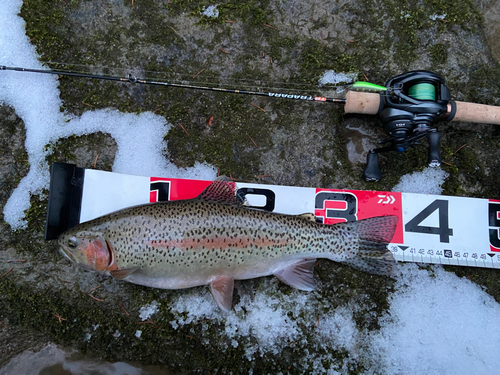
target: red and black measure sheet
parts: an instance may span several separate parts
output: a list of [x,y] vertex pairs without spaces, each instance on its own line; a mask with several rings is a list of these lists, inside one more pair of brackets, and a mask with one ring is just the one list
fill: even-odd
[[[389,248],[398,261],[495,268],[500,268],[500,200],[377,191],[339,190],[242,183],[236,183],[240,193],[244,195],[252,207],[288,214],[314,213],[319,220],[326,224],[357,220],[376,216],[395,215],[399,217],[397,229]],[[189,199],[198,196],[211,181],[135,176],[78,168],[72,165],[55,163],[52,170],[46,233],[46,239],[53,239],[70,226],[129,206],[167,200]]]

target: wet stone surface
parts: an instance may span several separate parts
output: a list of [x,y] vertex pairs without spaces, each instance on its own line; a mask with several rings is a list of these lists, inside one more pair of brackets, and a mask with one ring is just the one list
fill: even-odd
[[[326,70],[355,73],[360,79],[382,84],[395,75],[414,69],[432,70],[444,76],[454,99],[496,105],[500,104],[500,78],[498,36],[499,1],[424,1],[425,7],[411,1],[231,0],[218,5],[219,18],[201,16],[203,6],[213,5],[210,1],[166,0],[123,1],[95,0],[46,1],[25,0],[21,13],[26,22],[27,34],[48,66],[99,73],[161,78],[180,82],[267,91],[319,93],[318,80]],[[207,293],[204,287],[186,291],[161,291],[121,282],[77,269],[59,255],[56,243],[42,240],[47,196],[33,196],[26,230],[12,232],[6,223],[1,223],[0,275],[12,268],[11,272],[0,279],[0,319],[9,329],[0,326],[0,368],[24,349],[39,349],[51,341],[98,358],[165,366],[174,371],[209,373],[219,367],[222,373],[274,373],[287,371],[296,357],[291,373],[311,372],[313,367],[302,355],[316,339],[316,317],[308,316],[307,331],[303,341],[284,343],[279,352],[258,353],[250,360],[244,348],[257,341],[254,337],[240,338],[239,346],[226,337],[219,322],[194,321],[175,331],[170,323],[175,317],[168,304],[183,293]],[[166,135],[168,159],[182,168],[204,161],[237,179],[261,183],[355,189],[391,190],[401,175],[426,168],[426,145],[413,148],[405,153],[380,156],[384,179],[371,185],[361,179],[366,153],[384,137],[374,117],[343,115],[340,105],[286,100],[88,80],[64,77],[58,80],[64,111],[75,116],[104,107],[135,113],[153,111],[174,125]],[[443,169],[450,173],[442,194],[500,198],[500,126],[463,123],[445,123],[438,126],[442,134]],[[319,312],[355,304],[357,327],[377,331],[379,318],[387,309],[394,282],[324,261],[314,271],[319,286],[312,298]],[[23,123],[12,108],[0,106],[0,208],[4,205],[15,187],[28,170]],[[46,147],[53,152],[47,160],[73,162],[82,167],[111,170],[117,144],[108,134],[98,133],[62,139]],[[348,373],[360,373],[370,366],[369,360],[356,358],[342,347],[320,348],[319,343],[314,349],[328,356],[323,368],[346,366]],[[235,302],[247,295],[257,296],[269,288],[288,299],[290,288],[267,279],[241,282]],[[463,268],[451,270],[485,287],[499,301],[499,276],[494,271]],[[154,300],[162,301],[160,327],[137,324],[140,307]],[[144,330],[141,341],[134,338],[139,327]],[[89,297],[87,292],[100,285],[93,295],[104,302]],[[210,127],[206,122],[213,114],[214,120]],[[18,263],[6,263],[14,259],[24,259]]]

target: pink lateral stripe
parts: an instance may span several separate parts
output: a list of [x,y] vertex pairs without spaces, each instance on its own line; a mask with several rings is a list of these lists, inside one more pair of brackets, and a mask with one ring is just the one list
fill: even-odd
[[162,248],[169,249],[176,248],[184,250],[196,250],[202,248],[209,250],[233,248],[241,248],[246,246],[253,245],[263,248],[281,245],[291,244],[293,240],[289,239],[274,239],[261,238],[261,239],[249,237],[239,237],[234,239],[226,237],[209,237],[205,238],[188,238],[177,240],[151,240],[146,242],[146,244],[154,248]]

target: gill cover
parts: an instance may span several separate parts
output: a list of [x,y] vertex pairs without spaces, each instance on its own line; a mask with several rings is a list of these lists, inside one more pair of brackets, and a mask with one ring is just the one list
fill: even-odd
[[108,243],[102,234],[91,233],[93,234],[79,232],[74,235],[63,234],[59,240],[60,245],[64,254],[68,256],[74,262],[89,270],[98,271],[105,271],[112,267],[115,264],[113,252]]

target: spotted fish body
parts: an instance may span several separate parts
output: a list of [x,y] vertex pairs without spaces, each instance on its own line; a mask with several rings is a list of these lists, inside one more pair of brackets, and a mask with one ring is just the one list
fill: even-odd
[[81,224],[60,235],[59,242],[63,251],[67,256],[87,269],[109,273],[113,276],[137,284],[166,289],[177,289],[209,284],[217,304],[224,310],[230,310],[234,280],[249,279],[274,274],[283,281],[302,290],[313,290],[313,269],[316,258],[324,258],[339,262],[344,262],[358,269],[377,274],[393,274],[394,261],[386,246],[392,237],[397,223],[397,217],[387,216],[330,226],[316,223],[311,215],[285,215],[247,208],[237,202],[235,184],[220,177],[207,188],[201,196],[191,200],[163,202],[129,208]]

